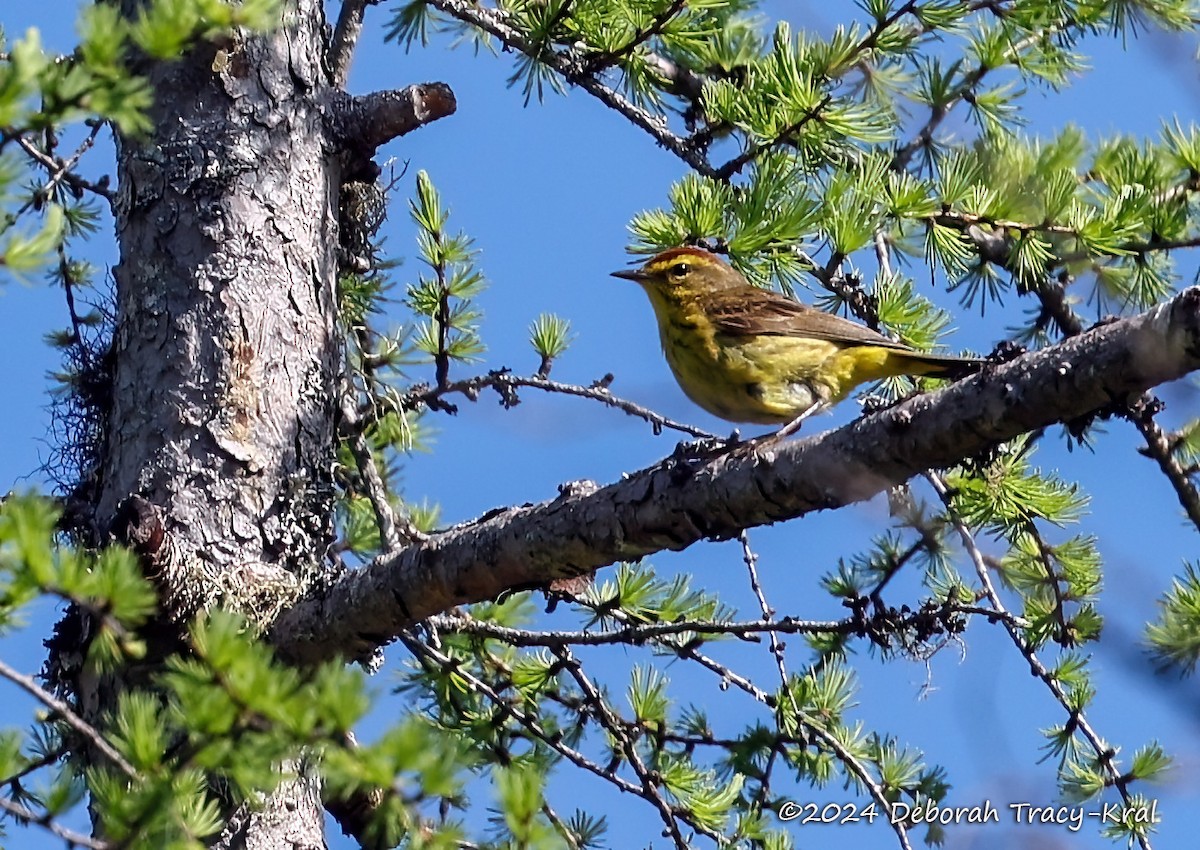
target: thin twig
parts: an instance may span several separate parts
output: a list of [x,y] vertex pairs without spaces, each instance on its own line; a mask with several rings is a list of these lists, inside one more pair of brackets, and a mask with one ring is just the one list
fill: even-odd
[[106,178],[99,181],[88,181],[74,174],[72,170],[84,153],[93,146],[95,138],[101,125],[97,124],[69,161],[62,161],[45,153],[23,136],[16,136],[15,140],[20,148],[47,171],[51,178],[42,190],[22,206],[21,213],[31,208],[36,199],[45,197],[60,182],[66,182],[74,189],[91,192],[106,199],[110,206],[115,202],[115,195],[108,187]]
[[661,145],[702,175],[715,178],[715,170],[704,156],[690,141],[676,135],[669,130],[665,119],[640,108],[619,92],[603,83],[585,69],[586,58],[569,48],[561,52],[547,49],[545,45],[531,42],[520,30],[509,22],[508,18],[502,11],[483,7],[466,0],[430,0],[430,5],[451,16],[487,32],[509,46],[542,63],[586,91],[648,133]]
[[107,842],[76,832],[55,822],[50,812],[39,814],[19,804],[4,798],[0,796],[0,808],[7,812],[17,821],[41,826],[60,839],[66,842],[68,847],[77,846],[87,848],[91,850],[109,850],[114,846]]
[[[597,646],[614,644],[633,645],[691,634],[735,637],[744,640],[756,640],[759,634],[805,635],[810,634],[857,635],[863,631],[864,623],[858,616],[826,621],[798,620],[788,617],[777,620],[738,621],[679,620],[670,622],[641,623],[634,621],[625,622],[619,627],[601,631],[544,631],[506,627],[460,614],[437,614],[425,621],[443,630],[492,638],[514,645],[530,647]],[[990,608],[953,603],[945,609],[948,615],[977,615],[992,620],[1008,620],[1018,629],[1029,625],[1022,619],[998,614]],[[889,620],[897,630],[914,626],[923,622],[920,612],[909,612],[898,619]],[[674,652],[680,648],[674,643],[662,644]]]
[[[435,266],[438,290],[438,303],[436,313],[433,319],[436,326],[437,338],[437,348],[434,356],[435,368],[435,379],[437,388],[443,390],[447,386],[451,356],[448,348],[451,317],[450,302],[451,293],[446,278],[446,266],[444,261],[440,260]],[[433,238],[440,247],[441,233],[432,233]],[[445,256],[439,251],[439,256]]]
[[87,151],[94,147],[98,135],[104,124],[97,121],[94,122],[88,135],[80,144],[69,158],[61,163],[61,167],[42,188],[41,193],[43,197],[48,197],[58,183],[66,177],[75,177],[70,182],[77,188],[86,188],[106,198],[111,203],[115,200],[112,192],[108,190],[106,185],[83,181],[73,174],[73,170]]
[[[1091,726],[1081,708],[1073,707],[1059,680],[1044,665],[1033,648],[1025,640],[1014,619],[1010,616],[991,579],[990,571],[970,529],[953,509],[949,487],[940,473],[930,472],[924,476],[942,501],[980,580],[986,599],[995,611],[1002,616],[1001,621],[1011,640],[1028,664],[1033,675],[1042,681],[1069,716],[1071,725],[1080,732],[1091,747],[1110,780],[1127,805],[1131,800],[1127,787],[1130,778],[1122,774],[1116,767],[1113,750]],[[1152,850],[1148,838],[1138,832],[1136,837],[1143,850]]]
[[[610,783],[619,790],[642,797],[645,791],[642,787],[616,774],[614,770],[606,769],[565,742],[560,730],[551,731],[542,727],[538,720],[520,708],[518,704],[498,692],[487,682],[475,675],[458,660],[407,633],[399,637],[410,651],[425,663],[434,663],[439,670],[450,671],[470,687],[473,692],[482,695],[506,716],[516,721],[534,738],[575,765]],[[680,810],[673,812],[696,830],[712,837],[713,833],[694,821],[689,813]]]
[[12,682],[52,711],[84,738],[128,777],[132,779],[137,779],[137,772],[133,767],[104,737],[99,731],[81,718],[65,703],[38,685],[33,678],[20,673],[0,658],[0,676]]
[[[955,106],[974,90],[987,74],[996,68],[982,64],[965,74],[957,87],[940,103],[932,105],[930,117],[917,134],[911,141],[897,150],[891,162],[891,169],[898,171],[906,170],[914,155],[932,144],[934,133]],[[1065,21],[1060,26],[1048,27],[1030,35],[1009,47],[1004,58],[1010,61],[1026,49],[1047,36],[1069,27],[1071,22]]]
[[71,752],[70,748],[65,745],[30,761],[14,773],[4,777],[0,777],[0,785],[9,785],[22,779],[26,776],[50,765],[68,756]]
[[580,850],[581,846],[578,841],[574,832],[567,823],[563,822],[554,809],[548,803],[543,803],[541,810],[543,814],[563,840],[567,844],[568,850]]
[[[890,816],[891,804],[881,785],[876,782],[865,765],[832,734],[821,726],[817,720],[801,710],[796,710],[795,719],[810,737],[826,746],[845,766],[848,774],[866,788],[871,798],[889,814],[888,822],[896,833],[902,850],[912,850],[903,821]],[[776,699],[745,677],[713,659],[698,652],[691,644],[683,646],[668,645],[681,657],[693,660],[720,676],[722,682],[735,686],[768,707],[776,708]],[[610,616],[620,619],[620,613],[610,612]]]
[[519,376],[500,368],[483,375],[447,383],[444,387],[421,387],[411,390],[400,398],[399,404],[402,409],[411,410],[424,405],[435,406],[445,395],[458,394],[474,401],[482,389],[491,388],[503,394],[516,388],[528,388],[595,400],[652,424],[656,435],[666,428],[700,439],[715,439],[716,436],[702,429],[664,417],[650,409],[615,396],[607,389],[611,375],[587,387],[533,376]]
[[[630,737],[622,732],[619,720],[612,711],[603,696],[582,670],[582,666],[566,648],[558,648],[554,653],[582,691],[594,717],[609,732],[620,748],[626,761],[641,782],[642,797],[652,804],[658,812],[664,824],[666,832],[679,850],[688,850],[689,844],[680,831],[677,821],[678,814],[663,795],[660,776],[647,767]],[[693,828],[715,840],[720,835],[708,828],[702,828],[692,824]]]
[[[768,604],[757,571],[757,563],[758,557],[751,547],[748,530],[744,530],[737,536],[742,548],[743,562],[746,566],[751,589],[758,603],[764,622],[771,622],[775,612]],[[768,634],[770,651],[775,661],[780,678],[782,692],[787,694],[793,712],[799,714],[799,707],[796,703],[793,691],[790,687],[785,662],[783,645],[779,639],[777,631],[771,630]]]
[[832,93],[827,93],[818,103],[805,112],[802,116],[782,130],[772,139],[765,142],[749,144],[745,150],[718,168],[713,176],[715,179],[726,181],[763,153],[786,141],[794,134],[805,127],[810,121],[819,120],[821,111],[833,100]]
[[409,541],[423,542],[429,540],[428,536],[422,532],[407,518],[398,518],[391,504],[387,488],[379,471],[372,452],[362,428],[358,426],[357,415],[348,401],[343,406],[343,416],[351,431],[347,440],[374,511],[384,551],[396,552],[403,546],[401,535]]
[[687,0],[673,0],[664,10],[655,15],[648,27],[636,33],[632,39],[621,47],[609,52],[594,54],[588,57],[583,64],[585,72],[594,74],[630,55],[640,46],[662,32],[668,23],[687,6]]

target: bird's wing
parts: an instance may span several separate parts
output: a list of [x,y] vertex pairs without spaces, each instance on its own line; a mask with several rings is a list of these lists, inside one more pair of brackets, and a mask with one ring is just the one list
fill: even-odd
[[909,351],[908,346],[886,337],[865,326],[799,303],[775,292],[748,286],[708,294],[704,307],[719,333],[734,336],[768,335],[806,337],[826,340],[846,345],[871,345]]

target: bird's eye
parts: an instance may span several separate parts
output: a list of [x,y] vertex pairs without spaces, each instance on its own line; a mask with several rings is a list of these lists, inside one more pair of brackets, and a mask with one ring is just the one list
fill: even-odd
[[690,267],[687,263],[680,262],[672,266],[669,272],[674,278],[683,278],[688,274]]

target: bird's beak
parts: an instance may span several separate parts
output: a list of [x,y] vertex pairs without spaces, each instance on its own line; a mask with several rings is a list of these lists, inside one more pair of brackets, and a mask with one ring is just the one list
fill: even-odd
[[611,276],[633,281],[641,283],[650,277],[645,273],[643,269],[628,269],[612,272]]

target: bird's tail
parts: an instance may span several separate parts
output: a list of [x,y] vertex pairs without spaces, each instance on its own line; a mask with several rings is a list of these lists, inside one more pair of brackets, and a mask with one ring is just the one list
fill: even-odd
[[987,361],[979,358],[971,358],[920,352],[905,352],[902,356],[905,367],[904,374],[929,376],[956,380],[979,371]]

